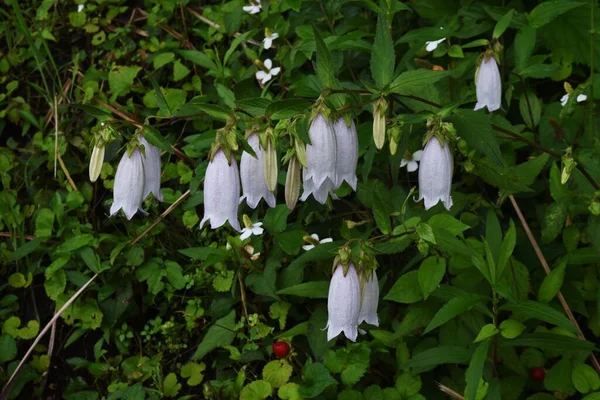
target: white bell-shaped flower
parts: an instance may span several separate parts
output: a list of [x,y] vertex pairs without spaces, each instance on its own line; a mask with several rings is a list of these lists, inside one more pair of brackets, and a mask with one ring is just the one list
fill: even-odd
[[484,56],[480,66],[476,73],[476,79],[475,77],[477,101],[474,110],[478,110],[487,107],[490,112],[492,112],[499,109],[501,105],[502,87],[500,74],[495,57],[491,56]]
[[356,128],[353,120],[349,127],[343,118],[339,118],[333,125],[336,141],[336,176],[335,189],[339,188],[345,180],[351,186],[353,190],[356,190],[357,181],[356,170],[358,158],[358,138]]
[[360,283],[356,270],[353,264],[349,265],[346,276],[344,276],[342,264],[339,264],[336,268],[330,282],[328,298],[328,310],[327,337],[328,341],[336,337],[342,332],[350,341],[356,341],[358,334],[358,320],[361,302]]
[[303,193],[299,200],[305,202],[311,194],[319,204],[325,204],[327,200],[328,196],[331,191],[335,190],[335,183],[331,179],[327,178],[322,182],[320,186],[315,187],[314,183],[313,178],[307,178],[308,172],[309,171],[305,168],[302,169],[303,181]]
[[427,210],[434,206],[441,200],[449,211],[452,205],[451,188],[453,169],[453,161],[451,152],[447,143],[440,143],[436,137],[432,136],[427,143],[423,151],[421,158],[419,172],[419,190],[420,196],[417,201],[424,199],[425,209]]
[[121,208],[129,221],[135,215],[138,210],[147,216],[141,207],[144,191],[145,177],[143,157],[140,150],[136,148],[129,157],[127,150],[123,155],[118,165],[113,186],[114,200],[110,210],[110,216],[116,215]]
[[379,287],[377,275],[373,270],[371,276],[365,281],[362,293],[361,307],[358,320],[358,324],[365,322],[371,325],[379,326],[379,323],[377,313],[379,297]]
[[248,137],[247,142],[256,154],[257,158],[246,152],[242,153],[240,165],[240,172],[243,196],[240,199],[240,204],[245,200],[252,209],[256,208],[262,197],[270,207],[276,207],[276,200],[274,194],[268,190],[265,178],[263,165],[264,161],[264,150],[260,144],[259,138],[257,134],[253,134]]
[[205,213],[200,225],[200,229],[208,221],[210,220],[211,229],[215,229],[225,224],[226,220],[236,230],[240,232],[241,230],[237,215],[240,195],[240,191],[239,172],[235,158],[233,156],[230,164],[223,150],[219,149],[214,156],[212,161],[210,161],[206,171],[204,182],[204,209]]
[[322,114],[318,114],[311,123],[309,130],[309,135],[311,143],[306,146],[306,154],[308,167],[305,179],[311,178],[315,189],[319,189],[327,177],[334,185],[336,181],[336,137],[332,125]]
[[160,192],[161,174],[161,167],[160,150],[156,147],[148,142],[143,136],[139,136],[139,141],[144,147],[145,158],[143,158],[145,175],[145,181],[144,190],[142,198],[145,199],[151,192],[156,199],[162,202],[163,201],[163,197]]

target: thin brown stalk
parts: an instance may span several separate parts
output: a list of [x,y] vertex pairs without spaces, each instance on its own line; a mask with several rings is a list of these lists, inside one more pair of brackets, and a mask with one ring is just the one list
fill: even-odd
[[[36,236],[32,235],[25,235],[21,236],[17,234],[15,234],[15,237],[19,238],[21,237],[27,240],[34,240]],[[9,232],[0,232],[0,237],[12,237],[12,234]]]
[[[516,200],[513,195],[508,195],[514,208],[530,242],[546,274],[549,275],[551,270],[535,238],[532,233],[530,228]],[[584,335],[571,310],[562,293],[559,290],[557,297],[569,319],[576,328],[578,332],[578,337],[583,340],[586,340]],[[590,355],[590,359],[596,370],[596,371],[600,373],[600,364],[595,356],[593,352]]]
[[464,400],[464,398],[462,395],[446,386],[438,382],[437,384],[439,390],[451,397],[458,400]]

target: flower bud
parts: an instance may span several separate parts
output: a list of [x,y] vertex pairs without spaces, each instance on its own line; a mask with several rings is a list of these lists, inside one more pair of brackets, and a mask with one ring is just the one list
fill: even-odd
[[89,166],[89,178],[91,182],[95,182],[98,178],[100,174],[102,167],[104,158],[105,150],[104,142],[100,140],[96,142],[91,155]]
[[305,145],[299,140],[294,140],[294,146],[296,153],[296,155],[300,164],[306,168],[308,166],[307,162],[306,149]]
[[267,139],[267,147],[264,153],[264,158],[263,162],[264,168],[264,173],[267,189],[272,192],[275,191],[277,185],[278,169],[277,155],[276,150],[272,143],[272,139]]
[[241,204],[245,199],[249,207],[255,209],[260,201],[263,197],[270,207],[275,207],[276,201],[274,194],[268,189],[265,178],[265,174],[264,163],[265,153],[261,145],[257,134],[252,134],[248,137],[247,142],[256,154],[257,158],[244,151],[241,158],[240,170],[243,195],[240,200]]
[[382,149],[385,143],[386,127],[386,114],[388,106],[387,101],[382,97],[374,104],[373,113],[373,138],[377,149]]
[[110,210],[110,216],[116,215],[121,208],[129,221],[135,215],[138,210],[146,214],[141,208],[141,204],[143,199],[145,178],[144,165],[141,151],[136,147],[131,154],[126,151],[123,155],[117,168],[115,177],[113,190],[114,194],[114,200]]
[[441,200],[445,206],[449,211],[453,203],[451,195],[450,196],[453,170],[453,162],[449,147],[447,143],[440,143],[436,137],[432,136],[427,143],[423,151],[420,162],[419,175],[419,190],[420,196],[417,201],[424,200],[426,211],[434,206]]
[[200,224],[200,229],[209,219],[212,230],[224,225],[227,220],[233,228],[239,232],[241,230],[237,215],[240,192],[239,172],[235,158],[232,155],[231,164],[222,149],[218,149],[213,158],[209,163],[206,172],[204,182],[204,216]]
[[356,341],[358,334],[358,321],[361,303],[360,282],[354,265],[351,262],[344,277],[344,267],[340,264],[335,268],[330,284],[328,298],[328,320],[326,328],[328,329],[327,336],[328,341],[336,337],[342,332],[350,341]]
[[143,199],[146,199],[149,194],[152,193],[156,199],[162,202],[163,201],[163,197],[160,192],[161,170],[160,150],[155,146],[151,144],[141,135],[138,139],[140,144],[144,145],[144,154],[143,158],[145,174],[145,179]]
[[363,321],[371,325],[379,326],[377,312],[379,296],[379,288],[377,275],[375,270],[373,270],[369,278],[365,280],[363,287],[361,301],[361,307],[358,320],[358,324],[362,323]]
[[499,109],[501,105],[502,87],[501,78],[495,57],[487,54],[485,54],[481,63],[476,73],[475,79],[477,100],[474,110],[478,110],[487,106],[489,113]]
[[352,120],[349,127],[343,118],[339,118],[333,126],[336,139],[336,174],[335,189],[339,188],[345,180],[351,186],[353,190],[356,190],[357,181],[356,170],[358,158],[358,138],[355,125]]
[[286,178],[285,191],[285,198],[287,207],[291,210],[294,209],[299,197],[300,189],[300,166],[297,157],[292,157],[289,162],[287,174]]

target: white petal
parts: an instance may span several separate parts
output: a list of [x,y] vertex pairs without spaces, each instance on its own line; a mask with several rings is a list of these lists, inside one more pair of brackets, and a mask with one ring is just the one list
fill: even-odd
[[273,42],[271,38],[264,38],[263,40],[263,44],[265,49],[270,49],[272,45],[272,41]]
[[114,196],[114,200],[110,210],[110,215],[114,216],[121,208],[129,221],[137,211],[141,209],[141,205],[143,198],[145,177],[143,160],[140,150],[136,148],[130,158],[127,152],[124,153],[117,168],[113,188]]
[[240,192],[239,173],[236,160],[233,157],[230,165],[227,158],[222,150],[218,150],[207,168],[204,181],[204,217],[200,224],[200,229],[205,222],[210,220],[211,229],[215,229],[221,226],[227,221],[233,228],[239,232],[241,231],[237,215]]
[[257,222],[253,224],[253,226],[254,228],[259,227],[260,227],[264,224],[261,222]]
[[407,171],[409,172],[413,172],[417,170],[418,168],[418,164],[416,161],[412,160],[407,165]]
[[325,238],[319,241],[320,244],[326,243],[329,243],[333,241],[333,239],[331,238]]
[[268,70],[270,70],[272,67],[272,63],[271,59],[266,59],[263,64],[264,64],[265,68]]
[[315,246],[311,244],[307,244],[309,245],[304,245],[302,246],[303,250],[308,251],[314,248]]
[[476,75],[476,87],[477,103],[474,110],[476,110],[487,107],[489,112],[492,112],[499,109],[501,105],[502,87],[501,79],[498,67],[494,57],[490,57],[483,60]]
[[328,340],[335,338],[339,333],[343,332],[348,339],[355,342],[358,335],[358,321],[361,299],[359,279],[353,264],[350,264],[346,276],[344,276],[342,266],[338,265],[331,279],[328,296]]
[[304,177],[305,181],[311,178],[314,185],[314,190],[318,190],[327,177],[334,183],[337,181],[336,174],[336,156],[337,152],[336,137],[332,126],[321,113],[313,119],[309,128],[309,136],[311,143],[306,145],[306,151],[308,168]]
[[84,7],[84,4],[79,4],[77,8],[77,12],[79,12],[83,11]]
[[443,201],[445,206],[449,209],[452,205],[452,200],[450,195],[453,169],[453,162],[449,147],[447,143],[442,147],[440,143],[434,135],[427,143],[424,150],[420,164],[419,173],[419,192],[420,196],[418,200],[424,200],[426,210],[436,205],[439,201]]
[[420,161],[423,153],[422,149],[417,151],[412,154],[412,156],[413,160],[418,161]]
[[[240,168],[240,172],[243,196],[241,200],[245,199],[248,205],[255,210],[261,199],[265,199],[271,208],[275,205],[275,198],[273,193],[268,190],[265,179],[263,165],[264,151],[260,145],[258,135],[252,134],[247,140],[250,146],[254,151],[257,157],[255,158],[247,152],[242,153]],[[257,226],[255,223],[253,226]]]
[[262,81],[263,79],[267,74],[267,73],[261,70],[258,70],[255,75],[256,79]]
[[271,32],[270,38],[271,40],[275,40],[275,39],[279,38],[279,37],[278,33],[274,32],[272,34]]
[[404,158],[403,157],[400,164],[400,168],[402,168],[406,166],[406,165],[411,161]]
[[583,102],[587,100],[587,96],[585,94],[581,94],[577,96],[576,101],[579,102]]
[[244,240],[248,238],[252,235],[253,232],[251,230],[247,228],[243,228],[240,237],[241,240]]
[[316,241],[319,242],[319,236],[316,234],[311,234],[310,237]]
[[379,288],[377,275],[375,271],[373,271],[371,277],[365,283],[362,294],[361,307],[358,320],[358,323],[366,322],[371,325],[379,326],[377,312],[379,296]]
[[437,48],[439,44],[446,40],[445,36],[444,38],[440,39],[436,41],[426,41],[426,50],[429,52],[433,51]]
[[145,199],[151,192],[158,201],[163,201],[163,197],[160,192],[161,168],[160,150],[151,144],[141,135],[138,141],[144,146],[145,158],[143,157],[145,174],[145,182],[143,198]]
[[265,84],[266,83],[272,78],[272,75],[269,73],[265,75],[261,81],[261,83]]
[[253,227],[251,231],[253,235],[260,236],[264,231],[264,229],[260,227]]
[[281,69],[280,67],[278,67],[270,69],[269,73],[274,76],[278,75]]
[[336,158],[335,171],[336,177],[334,190],[339,188],[345,180],[355,191],[357,182],[356,172],[358,157],[358,138],[356,128],[354,122],[348,127],[344,119],[340,117],[333,126],[336,142]]
[[569,94],[566,94],[562,96],[560,100],[561,106],[563,106],[564,107],[567,103],[569,98]]

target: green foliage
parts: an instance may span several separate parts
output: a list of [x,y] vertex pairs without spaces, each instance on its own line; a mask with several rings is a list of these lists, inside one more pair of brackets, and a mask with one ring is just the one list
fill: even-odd
[[[598,106],[600,95],[600,8],[597,1],[545,0],[510,2],[471,0],[356,1],[264,0],[254,15],[244,9],[257,1],[92,0],[9,0],[0,12],[0,182],[0,384],[3,388],[34,341],[63,305],[65,310],[36,346],[11,385],[8,398],[141,399],[147,398],[405,400],[446,399],[437,382],[467,399],[600,399],[600,373],[591,359],[600,335],[600,145]],[[258,132],[264,146],[268,135],[277,153],[277,207],[239,205],[252,223],[263,222],[264,233],[244,239],[230,227],[197,229],[203,214],[205,172],[214,142],[225,143],[238,163],[243,150],[253,154],[245,137]],[[354,121],[358,134],[357,191],[344,183],[323,206],[310,199],[287,209],[284,187],[290,157],[305,163],[310,123],[317,111]],[[329,283],[334,259],[350,258],[361,272],[376,268],[379,284],[378,327],[363,323],[356,344],[343,337],[327,341]],[[149,195],[133,219],[109,215],[118,160],[134,145],[139,132],[161,152],[161,202]],[[417,200],[423,181],[403,167],[433,134],[443,136],[453,158],[452,209],[439,205],[427,210]],[[501,109],[473,111],[477,95],[474,78],[485,54],[496,57],[502,82]],[[384,133],[390,146],[378,150],[372,140],[374,104],[382,98],[388,103]],[[95,146],[104,148],[97,181],[90,182],[89,164]],[[279,340],[290,345],[290,354],[278,359],[271,348]],[[532,367],[547,371],[543,383],[529,378]],[[266,59],[272,62],[270,80],[257,80],[257,71],[268,72]],[[331,240],[316,244],[306,238],[315,233]],[[275,32],[278,36],[267,50],[264,39]]]

